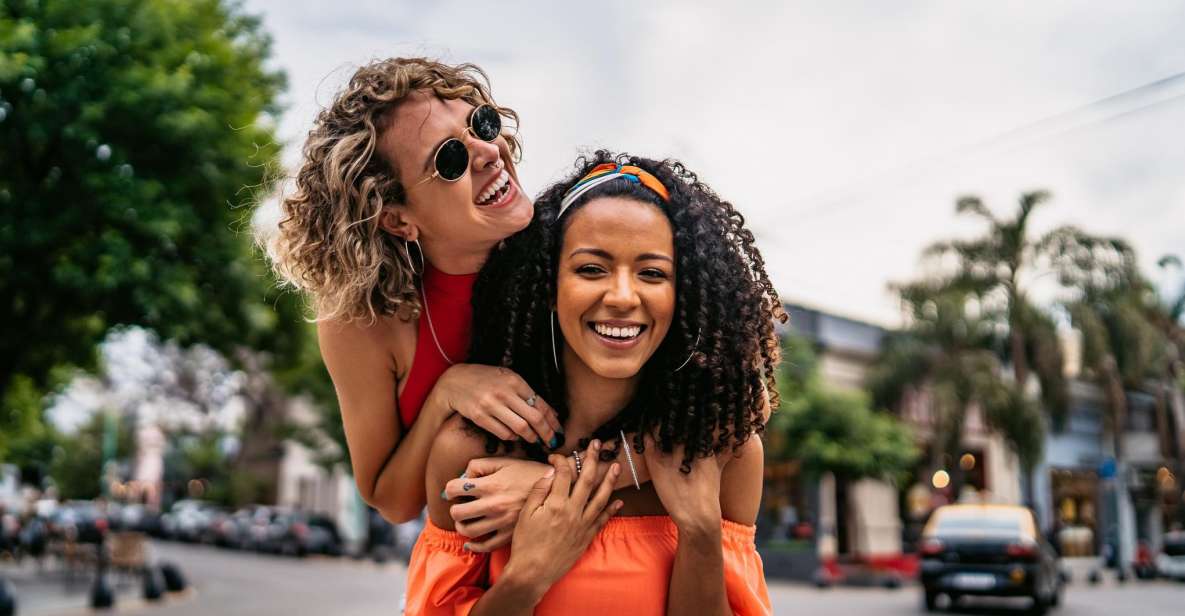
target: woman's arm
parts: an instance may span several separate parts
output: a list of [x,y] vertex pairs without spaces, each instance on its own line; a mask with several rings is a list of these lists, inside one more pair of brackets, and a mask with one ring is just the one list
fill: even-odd
[[[457,532],[471,539],[470,549],[475,552],[491,552],[510,543],[518,516],[531,488],[547,469],[549,465],[508,457],[483,457],[471,460],[465,468],[463,477],[456,476],[446,483],[441,498],[453,501],[464,495],[473,499],[453,506],[450,511]],[[623,448],[619,445],[615,460],[622,469],[615,482],[613,490],[634,488],[633,475],[629,472],[631,458],[640,485],[650,480],[644,457],[636,452],[628,459],[624,454]],[[601,472],[606,472],[610,465],[601,465]]]
[[423,477],[430,447],[436,432],[447,417],[443,412],[422,412],[406,435],[399,422],[396,396],[398,367],[392,354],[389,337],[407,333],[408,323],[381,320],[371,326],[326,322],[318,323],[318,338],[323,360],[335,385],[356,483],[363,500],[377,509],[386,519],[397,523],[416,518],[424,506]]
[[748,525],[754,523],[759,508],[762,484],[763,450],[760,439],[753,435],[735,454],[696,460],[689,475],[679,471],[683,456],[681,448],[669,455],[662,455],[652,440],[647,441],[646,456],[656,490],[678,529],[678,541],[668,595],[668,614],[702,613],[707,614],[731,614],[725,583],[721,520],[727,519]]
[[[318,323],[318,337],[323,359],[335,385],[356,481],[363,499],[391,521],[397,523],[416,518],[424,506],[423,479],[431,443],[443,422],[455,411],[507,439],[519,437],[529,441],[551,441],[560,425],[554,410],[537,396],[527,404],[533,393],[523,380],[511,371],[494,367],[463,364],[451,367],[442,375],[425,401],[415,422],[405,435],[398,419],[397,398],[399,366],[391,350],[413,341],[416,323],[384,318],[370,326],[329,322]],[[415,349],[405,349],[404,363],[411,363]]]

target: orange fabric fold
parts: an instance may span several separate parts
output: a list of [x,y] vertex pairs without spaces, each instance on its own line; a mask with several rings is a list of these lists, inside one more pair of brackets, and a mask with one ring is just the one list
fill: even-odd
[[[668,516],[613,517],[593,540],[586,551],[567,574],[552,586],[535,609],[536,616],[557,616],[617,614],[664,615],[671,571],[678,539],[677,528]],[[442,530],[428,521],[413,551],[409,568],[405,614],[412,616],[467,615],[488,587],[496,582],[510,557],[509,547],[487,555],[473,554],[462,549],[466,539],[457,533]],[[722,542],[727,598],[736,615],[768,615],[772,612],[761,560],[754,543],[755,527],[722,520]]]

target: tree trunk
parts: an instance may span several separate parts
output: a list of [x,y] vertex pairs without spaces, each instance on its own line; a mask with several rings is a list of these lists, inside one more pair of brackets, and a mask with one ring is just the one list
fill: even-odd
[[1023,334],[1019,329],[1019,326],[1015,322],[1010,325],[1010,342],[1014,376],[1017,389],[1023,395],[1025,394],[1029,371],[1025,354],[1025,342]]
[[1127,409],[1126,397],[1123,384],[1118,372],[1117,364],[1113,356],[1108,355],[1103,359],[1101,368],[1104,389],[1112,421],[1112,432],[1114,443],[1114,451],[1117,462],[1123,460],[1123,434],[1126,423]]

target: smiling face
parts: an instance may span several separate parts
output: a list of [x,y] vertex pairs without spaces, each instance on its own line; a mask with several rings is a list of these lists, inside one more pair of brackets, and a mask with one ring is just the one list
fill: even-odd
[[601,378],[624,379],[635,378],[659,346],[670,328],[676,304],[674,245],[672,229],[665,215],[653,205],[622,197],[595,198],[571,214],[563,238],[558,266],[556,312],[564,342],[564,361],[569,370],[583,365]]
[[[398,212],[404,226],[401,234],[407,239],[468,245],[491,245],[524,228],[533,216],[533,204],[521,190],[507,140],[501,136],[490,142],[481,141],[466,129],[474,106],[460,99],[444,100],[422,91],[412,93],[388,114],[388,127],[380,137],[378,148],[394,169],[407,192],[407,204],[390,207]],[[438,177],[423,181],[435,171],[434,156],[441,144],[451,138],[461,139],[469,153],[469,168],[458,181],[448,182]]]

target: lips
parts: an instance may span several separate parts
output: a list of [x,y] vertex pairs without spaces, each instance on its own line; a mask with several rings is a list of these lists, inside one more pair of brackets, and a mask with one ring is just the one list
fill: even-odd
[[475,200],[475,204],[480,207],[485,207],[496,206],[508,196],[513,190],[513,183],[510,173],[504,168],[484,187]]
[[587,327],[596,339],[603,344],[613,349],[627,349],[636,345],[649,327],[641,323],[617,321],[592,321],[587,323]]

